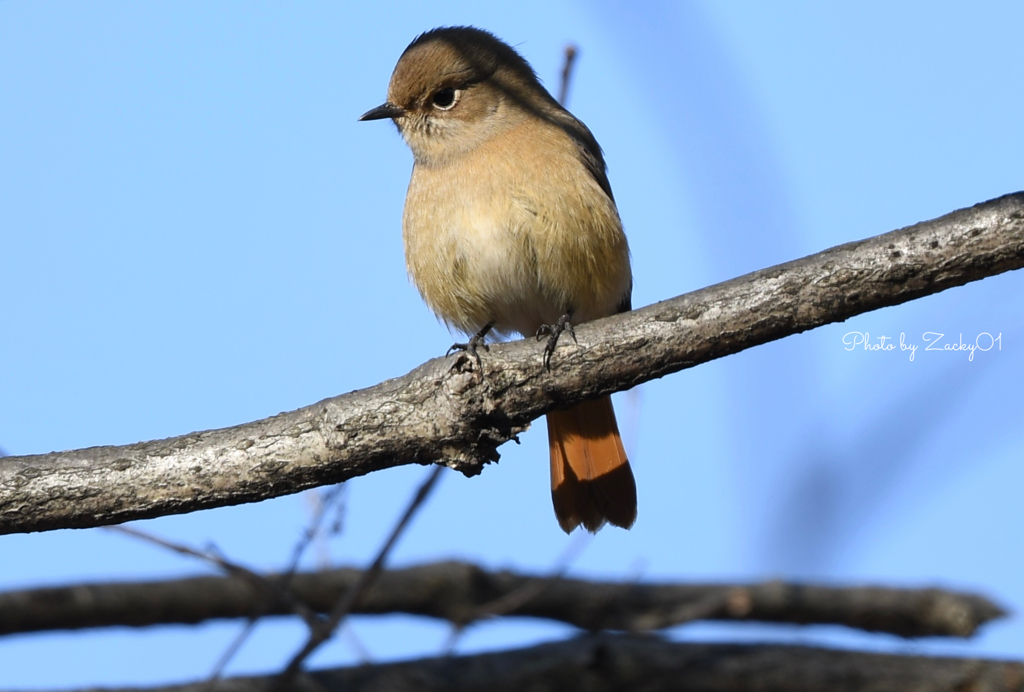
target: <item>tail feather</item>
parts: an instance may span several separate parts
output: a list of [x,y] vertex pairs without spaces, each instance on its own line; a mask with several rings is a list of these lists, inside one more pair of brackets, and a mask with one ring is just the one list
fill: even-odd
[[610,397],[606,396],[562,411],[553,411],[547,414],[551,467],[552,495],[555,512],[562,529],[568,533],[581,524],[590,532],[596,532],[607,522],[628,530],[636,520],[637,508],[635,481],[619,434]]

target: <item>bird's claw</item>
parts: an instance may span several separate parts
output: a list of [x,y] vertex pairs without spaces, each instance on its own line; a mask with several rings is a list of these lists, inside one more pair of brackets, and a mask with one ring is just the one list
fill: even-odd
[[482,343],[482,339],[477,339],[474,337],[467,342],[463,343],[456,343],[451,346],[446,353],[446,357],[455,352],[463,352],[475,359],[478,369],[482,371],[482,360],[479,351],[481,347],[484,351],[489,351],[489,344]]
[[550,363],[559,339],[563,332],[567,332],[572,336],[574,343],[578,343],[572,322],[571,323],[572,313],[566,313],[560,317],[556,323],[552,325],[542,325],[535,335],[539,342],[543,336],[547,336],[547,342],[544,349],[543,360],[545,369],[550,370]]
[[482,360],[478,350],[482,347],[484,351],[489,351],[489,345],[485,343],[486,336],[493,327],[493,321],[487,324],[475,334],[466,343],[455,343],[449,348],[445,355],[446,357],[457,351],[461,351],[473,357],[477,365],[478,372],[483,373]]

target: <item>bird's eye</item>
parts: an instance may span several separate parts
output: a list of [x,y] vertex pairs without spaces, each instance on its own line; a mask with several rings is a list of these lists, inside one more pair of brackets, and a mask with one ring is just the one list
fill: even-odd
[[451,87],[447,87],[439,90],[432,95],[431,101],[435,108],[442,110],[449,110],[456,104],[461,93],[461,90],[457,90]]

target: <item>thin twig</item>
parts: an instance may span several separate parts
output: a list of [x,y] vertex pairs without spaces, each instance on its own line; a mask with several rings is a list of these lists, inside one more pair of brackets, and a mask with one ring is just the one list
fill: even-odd
[[340,625],[338,631],[338,635],[347,642],[350,648],[354,650],[358,658],[360,664],[366,664],[373,663],[374,657],[352,627],[351,623],[345,622]]
[[285,690],[299,673],[306,659],[330,638],[339,625],[378,578],[392,549],[412,518],[426,499],[443,471],[443,467],[435,466],[416,493],[369,568],[363,572],[356,584],[341,598],[337,601],[328,618],[311,627],[310,637],[304,647],[293,657],[279,677],[275,686],[275,690]]
[[593,534],[579,532],[575,540],[571,541],[556,561],[554,568],[547,578],[534,581],[527,582],[495,600],[485,604],[473,615],[473,620],[478,620],[487,617],[506,615],[519,609],[542,593],[557,582],[563,579],[567,571],[593,539]]
[[450,634],[442,650],[448,655],[452,655],[459,639],[472,624],[481,620],[509,614],[521,608],[530,601],[539,596],[550,586],[562,579],[571,566],[593,539],[593,533],[576,532],[572,537],[565,549],[556,560],[554,567],[547,578],[529,581],[468,613],[463,621],[453,622]]
[[304,604],[299,601],[285,588],[280,587],[276,582],[250,569],[210,551],[201,551],[179,543],[174,542],[135,528],[123,526],[105,527],[110,531],[122,533],[184,555],[197,558],[215,565],[231,576],[245,581],[270,597],[275,598],[285,604],[311,627],[319,620],[318,615]]
[[[280,591],[288,591],[295,573],[303,555],[320,531],[323,521],[332,505],[341,497],[346,486],[342,483],[320,491],[321,497],[313,516],[302,536],[293,549],[287,570],[272,581]],[[221,678],[224,670],[253,632],[258,621],[270,612],[272,601],[267,599],[262,607],[248,619],[245,625],[216,663],[209,679],[211,683]]]
[[568,93],[572,75],[574,64],[578,54],[578,47],[571,43],[564,48],[564,64],[561,76],[561,81],[559,93],[559,103],[566,108],[568,101]]
[[346,484],[342,483],[331,487],[323,489],[319,492],[320,497],[312,518],[302,536],[295,546],[286,572],[282,575],[281,579],[288,582],[297,569],[303,554],[321,532],[322,525],[334,503],[339,501],[343,494]]

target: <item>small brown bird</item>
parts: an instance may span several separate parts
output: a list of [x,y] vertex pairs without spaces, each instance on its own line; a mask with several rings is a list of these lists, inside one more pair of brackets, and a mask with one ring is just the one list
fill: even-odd
[[[449,325],[473,337],[457,346],[474,354],[488,333],[550,334],[543,359],[547,365],[561,332],[576,324],[629,310],[632,283],[628,247],[607,177],[601,149],[589,129],[566,110],[543,88],[529,64],[511,47],[486,31],[469,27],[436,28],[417,37],[402,54],[391,77],[386,103],[365,113],[360,120],[392,119],[415,156],[404,212],[403,235],[408,272],[428,306]],[[580,525],[594,533],[606,522],[628,529],[636,519],[636,485],[619,435],[610,396],[547,414],[551,465],[552,498],[559,525],[568,533]]]

